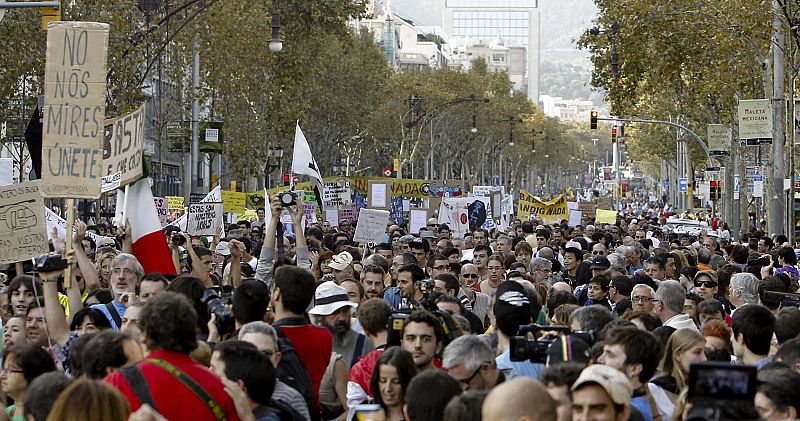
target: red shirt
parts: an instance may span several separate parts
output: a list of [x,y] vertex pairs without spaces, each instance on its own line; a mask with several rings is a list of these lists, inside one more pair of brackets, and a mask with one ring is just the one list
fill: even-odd
[[[149,362],[143,361],[137,364],[149,386],[151,395],[156,406],[156,410],[163,416],[171,421],[217,421],[206,403],[172,374]],[[163,351],[157,351],[149,354],[144,358],[158,358],[167,361],[203,387],[224,412],[228,420],[240,420],[232,400],[224,390],[223,384],[218,376],[203,366],[197,363],[185,354]],[[121,373],[117,371],[107,376],[104,381],[110,384],[123,393],[130,405],[131,412],[136,410],[142,405]]]
[[328,329],[314,326],[309,324],[296,325],[286,324],[280,324],[281,329],[286,338],[290,340],[294,346],[308,373],[313,386],[317,404],[319,401],[319,391],[321,381],[330,361],[332,350],[332,335]]

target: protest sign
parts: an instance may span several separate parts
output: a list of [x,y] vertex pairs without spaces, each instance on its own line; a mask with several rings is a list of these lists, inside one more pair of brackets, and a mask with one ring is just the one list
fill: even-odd
[[505,186],[472,186],[472,196],[490,196],[494,192],[500,192],[501,194],[505,194]]
[[26,182],[0,188],[0,264],[6,264],[27,260],[40,255],[49,253],[46,226],[43,214],[44,204],[37,182]]
[[426,227],[427,224],[428,212],[426,209],[410,209],[409,224],[409,232],[417,235],[420,231],[420,229]]
[[325,205],[329,207],[344,206],[350,206],[352,193],[349,181],[339,181],[335,182],[325,182],[323,192],[323,201]]
[[247,206],[253,209],[264,208],[266,209],[265,202],[265,193],[263,189],[259,191],[251,192],[247,193]]
[[369,184],[368,189],[369,204],[367,205],[371,208],[389,208],[389,199],[387,196],[387,188],[388,184],[384,182],[375,182],[371,181]]
[[13,169],[14,165],[14,158],[0,158],[0,186],[4,186],[9,185],[14,183]]
[[145,112],[145,103],[129,114],[105,121],[103,167],[103,174],[107,176],[117,173],[121,173],[120,185],[126,185],[132,183],[142,177],[143,171],[143,155],[145,124],[146,117]]
[[568,209],[565,195],[561,195],[549,201],[544,201],[521,189],[518,203],[517,216],[520,218],[527,219],[532,215],[542,218],[545,223],[557,223],[563,219],[568,219]]
[[243,214],[245,211],[245,205],[247,198],[247,194],[242,192],[237,192],[225,190],[221,190],[220,193],[221,199],[224,206],[224,212]]
[[353,241],[363,243],[379,243],[383,242],[384,237],[389,219],[389,211],[385,210],[367,209],[362,209],[359,215],[357,224],[353,239]]
[[154,201],[159,217],[162,227],[166,226],[169,213],[168,199],[160,197],[154,197]]
[[578,210],[570,210],[569,214],[569,218],[568,222],[569,226],[574,227],[578,225],[581,225],[582,221],[583,212],[582,212]]
[[304,204],[303,207],[304,207],[305,221],[306,224],[311,223],[317,223],[318,219],[317,218],[317,205],[313,204]]
[[104,193],[111,191],[120,187],[121,182],[122,178],[122,173],[120,172],[114,173],[116,174],[101,177],[101,192]]
[[258,215],[257,210],[246,209],[244,213],[240,216],[240,219],[251,221],[255,221],[258,219]]
[[104,23],[65,21],[48,23],[44,95],[42,147],[42,179],[39,187],[44,197],[57,197],[94,199],[100,196],[100,180],[102,173],[102,160],[106,91],[106,65],[109,25]]
[[339,213],[337,209],[325,209],[324,214],[325,221],[326,221],[333,227],[337,227],[339,222]]
[[165,196],[168,202],[168,210],[177,210],[182,211],[185,209],[184,198],[183,196]]
[[454,234],[455,238],[463,238],[463,234],[478,228],[491,229],[496,225],[492,219],[491,200],[489,197],[464,197],[462,198],[443,198],[439,208],[438,221],[440,225],[445,224],[449,226]]
[[389,179],[381,177],[351,177],[352,182],[351,189],[354,193],[357,191],[363,194],[367,194],[369,189],[370,182],[380,182],[389,186],[387,193],[390,196],[402,196],[406,198],[458,197],[466,196],[465,183],[460,180],[442,180],[394,179]]
[[204,202],[196,204],[190,204],[187,213],[187,225],[186,232],[192,235],[214,235],[216,228],[221,227],[223,223],[223,204],[220,202]]
[[[67,221],[48,208],[44,206],[44,218],[46,226],[46,230],[48,239],[52,239],[52,230],[55,229],[59,238],[65,238],[66,233]],[[91,238],[98,244],[115,244],[114,238],[98,235],[91,231],[86,231],[86,237]],[[75,228],[73,225],[73,233],[75,232]]]
[[596,223],[601,224],[615,224],[617,217],[617,212],[613,210],[596,209],[596,214],[595,219]]

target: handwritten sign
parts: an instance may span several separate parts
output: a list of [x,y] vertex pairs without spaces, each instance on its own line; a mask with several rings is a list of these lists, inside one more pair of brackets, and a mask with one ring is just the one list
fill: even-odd
[[227,212],[240,214],[244,214],[245,210],[245,206],[247,199],[247,194],[242,192],[238,192],[225,190],[220,191],[222,201],[224,206],[224,212]]
[[169,213],[169,202],[167,198],[158,197],[154,197],[154,201],[159,217],[162,227],[166,226]]
[[617,217],[617,212],[612,210],[596,209],[596,213],[595,217],[596,223],[601,224],[615,224]]
[[183,196],[165,196],[168,202],[168,210],[176,210],[183,211],[185,208],[185,200]]
[[104,23],[61,21],[49,23],[48,27],[43,115],[42,178],[40,189],[44,197],[61,197],[94,199],[100,196],[100,180],[102,173],[102,151],[103,147],[106,89],[106,60],[108,43],[109,25]]
[[350,206],[352,194],[349,181],[339,181],[335,182],[325,182],[323,192],[323,201],[325,205],[329,207],[344,206]]
[[0,188],[0,264],[12,263],[29,259],[49,252],[45,221],[43,214],[44,204],[37,182],[26,182]]
[[213,235],[217,227],[221,227],[223,223],[223,203],[214,203],[204,202],[196,204],[190,204],[187,214],[188,215],[186,232],[192,235]]
[[111,191],[120,187],[121,182],[122,178],[122,173],[120,172],[114,173],[116,174],[101,177],[101,192],[104,193]]
[[120,185],[127,185],[141,178],[143,171],[142,161],[146,115],[144,103],[138,109],[126,115],[105,121],[103,161],[103,173],[107,176],[118,172],[122,174]]
[[389,219],[389,211],[383,210],[378,210],[365,208],[360,211],[356,228],[353,239],[354,242],[369,243],[379,243],[383,242],[384,237]]

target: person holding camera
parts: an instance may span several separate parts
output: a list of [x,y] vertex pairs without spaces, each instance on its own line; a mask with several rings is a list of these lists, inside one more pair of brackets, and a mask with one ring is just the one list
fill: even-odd
[[[255,277],[262,282],[266,282],[268,287],[272,290],[273,280],[273,271],[276,266],[284,263],[284,261],[275,262],[275,258],[283,260],[282,247],[277,250],[278,252],[276,257],[276,247],[280,218],[284,210],[290,215],[295,232],[295,266],[311,270],[311,263],[306,239],[301,225],[304,214],[302,199],[296,196],[294,203],[289,202],[287,194],[277,194],[270,198],[271,219],[264,233],[264,239],[257,265]],[[284,243],[281,230],[281,245]]]

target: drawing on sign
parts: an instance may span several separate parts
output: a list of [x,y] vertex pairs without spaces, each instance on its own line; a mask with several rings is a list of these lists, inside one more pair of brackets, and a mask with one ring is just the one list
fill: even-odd
[[39,222],[32,207],[36,205],[36,199],[31,199],[19,202],[7,204],[4,208],[0,210],[0,221],[4,222],[9,229],[13,230],[29,228],[36,226]]
[[0,224],[0,263],[5,264],[23,261],[49,252],[47,236],[44,220],[44,203],[39,191],[38,182],[26,182],[0,188],[0,221],[4,222]]

